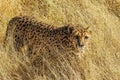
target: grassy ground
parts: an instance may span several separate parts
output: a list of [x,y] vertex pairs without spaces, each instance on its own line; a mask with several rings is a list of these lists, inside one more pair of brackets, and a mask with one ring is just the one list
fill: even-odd
[[[118,0],[0,0],[0,80],[120,80],[120,28],[120,1]],[[41,21],[57,26],[61,26],[70,23],[76,25],[81,25],[85,27],[90,26],[90,27],[92,31],[92,37],[89,46],[89,48],[84,55],[84,57],[78,58],[67,55],[68,60],[66,57],[59,56],[59,52],[55,52],[55,54],[59,57],[55,59],[55,61],[51,59],[50,60],[46,58],[45,61],[46,66],[48,67],[50,71],[49,72],[48,70],[49,76],[45,70],[46,74],[46,75],[39,76],[37,72],[34,67],[30,65],[29,60],[26,58],[21,58],[21,56],[16,56],[17,53],[13,51],[12,54],[9,54],[9,51],[5,50],[2,45],[3,43],[7,25],[8,21],[9,21],[12,17],[20,15],[26,15],[34,17],[38,20]],[[48,63],[51,62],[51,64]]]

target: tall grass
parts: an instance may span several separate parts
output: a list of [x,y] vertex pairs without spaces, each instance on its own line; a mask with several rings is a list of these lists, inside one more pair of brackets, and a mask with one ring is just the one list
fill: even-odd
[[[120,32],[119,9],[120,1],[118,0],[0,0],[0,54],[0,80],[120,80]],[[79,56],[79,57],[73,54],[62,53],[56,52],[54,49],[50,55],[49,56],[47,52],[45,55],[41,55],[43,58],[44,65],[42,65],[43,71],[39,71],[38,68],[37,68],[32,65],[27,57],[23,55],[17,55],[18,53],[13,50],[9,51],[2,46],[4,39],[8,22],[11,18],[20,15],[26,15],[34,17],[38,20],[41,21],[58,26],[58,27],[70,23],[76,25],[81,25],[85,27],[90,26],[90,27],[92,31],[92,35],[88,50],[86,50],[86,52],[83,57]]]

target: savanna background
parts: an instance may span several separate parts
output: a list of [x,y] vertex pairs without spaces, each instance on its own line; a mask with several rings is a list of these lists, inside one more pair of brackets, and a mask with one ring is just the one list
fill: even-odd
[[[120,80],[120,19],[120,0],[0,0],[0,80]],[[9,51],[3,47],[3,43],[5,36],[7,25],[10,19],[15,16],[19,16],[20,15],[26,15],[34,17],[36,20],[40,21],[57,26],[62,26],[67,24],[80,25],[84,26],[85,27],[90,26],[91,31],[92,29],[92,34],[88,49],[85,54],[84,53],[82,57],[79,57],[67,55],[67,57],[61,57],[58,52],[52,52],[58,57],[56,58],[52,57],[51,59],[45,58],[44,62],[47,67],[48,71],[42,70],[46,73],[42,75],[37,74],[40,71],[34,70],[36,68],[32,66],[27,58],[22,59],[20,56],[17,56],[17,52],[13,51],[12,50],[12,54],[8,54],[11,52]]]

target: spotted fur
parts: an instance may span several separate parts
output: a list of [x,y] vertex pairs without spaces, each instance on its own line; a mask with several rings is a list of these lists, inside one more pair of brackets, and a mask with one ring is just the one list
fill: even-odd
[[13,45],[15,50],[21,52],[21,48],[24,48],[22,47],[27,46],[27,51],[30,57],[31,55],[32,57],[38,55],[35,53],[41,53],[45,51],[51,52],[50,51],[49,47],[56,48],[60,51],[66,52],[64,51],[71,52],[80,52],[85,45],[88,39],[91,32],[86,28],[80,27],[80,29],[78,25],[78,28],[72,25],[68,25],[60,27],[56,27],[51,25],[46,24],[46,23],[35,21],[35,20],[30,18],[26,16],[19,16],[15,17],[10,20],[7,28],[6,35],[5,43],[9,43],[6,41],[11,41],[12,45]]

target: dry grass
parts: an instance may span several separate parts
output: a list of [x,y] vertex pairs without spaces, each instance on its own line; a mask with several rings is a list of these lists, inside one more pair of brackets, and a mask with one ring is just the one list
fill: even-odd
[[[30,0],[0,0],[0,53],[0,80],[120,80],[120,27],[120,20],[119,22],[120,16],[120,1],[118,0]],[[44,67],[46,67],[45,75],[38,75],[38,73],[35,68],[35,67],[31,66],[31,65],[27,57],[22,56],[18,56],[16,52],[12,51],[11,53],[3,48],[2,44],[4,40],[5,33],[8,21],[13,17],[17,15],[26,15],[35,17],[37,20],[41,21],[58,26],[59,26],[70,23],[77,25],[90,26],[92,31],[92,36],[91,41],[89,45],[89,50],[87,50],[83,57],[79,58],[75,56],[73,58],[72,56],[67,54],[67,57],[63,56],[58,52],[53,51],[53,55],[56,55],[54,59],[52,58],[44,58]]]

